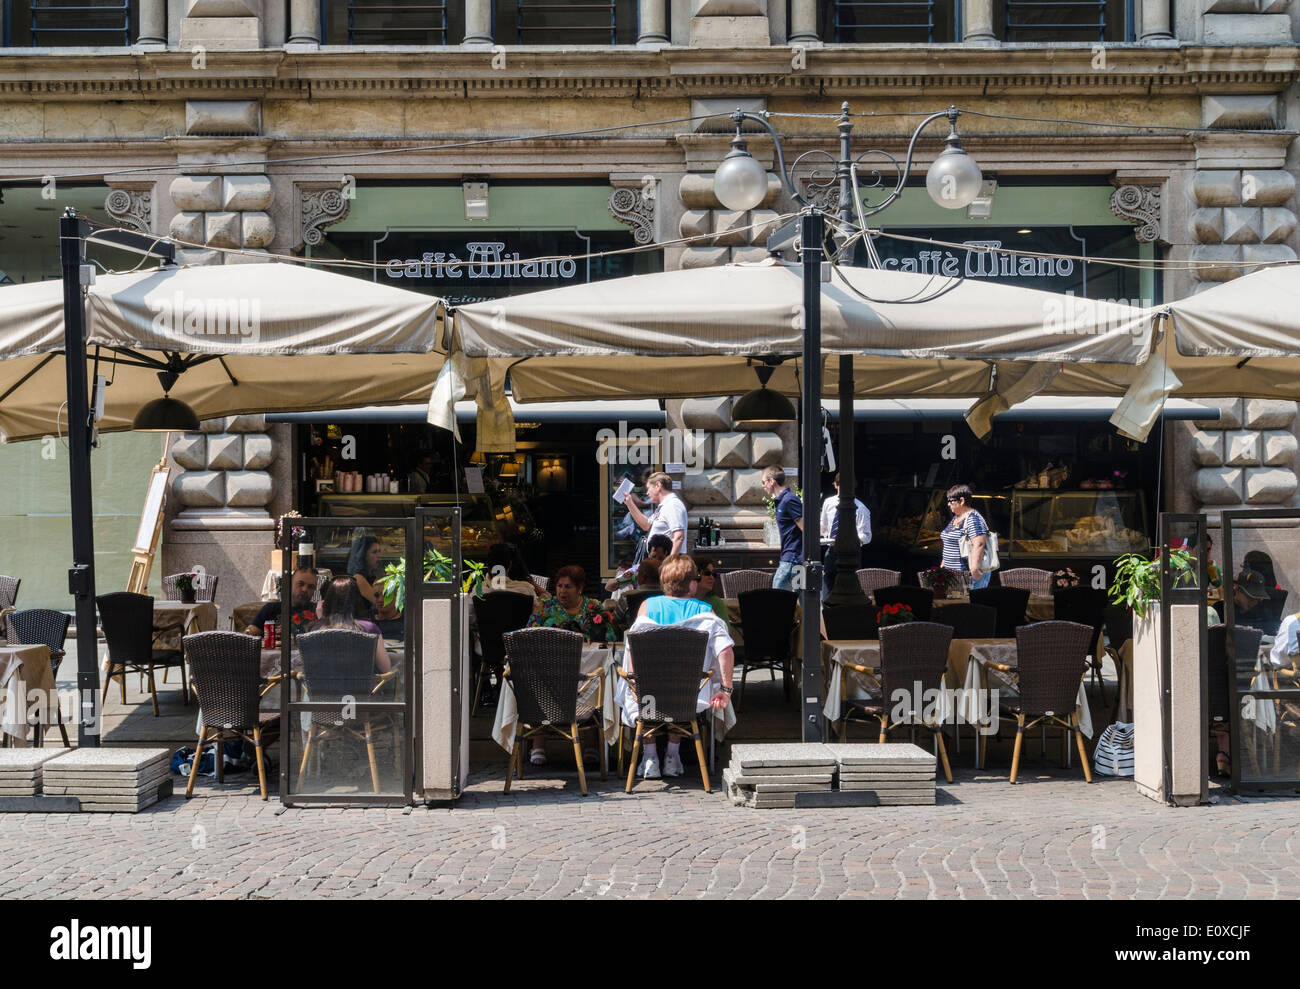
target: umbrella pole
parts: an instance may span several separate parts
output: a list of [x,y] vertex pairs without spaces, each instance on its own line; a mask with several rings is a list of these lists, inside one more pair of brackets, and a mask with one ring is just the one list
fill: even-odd
[[802,679],[800,701],[802,716],[802,741],[807,742],[824,742],[821,713],[820,604],[822,581],[819,528],[820,508],[821,421],[820,404],[822,378],[821,363],[821,268],[823,255],[824,217],[813,208],[802,215],[800,236],[805,318],[802,343],[803,385],[801,399],[802,453],[800,471],[803,490],[803,551],[802,622],[800,628],[802,651]]
[[78,691],[81,713],[78,724],[78,747],[99,747],[101,729],[95,595],[90,445],[92,424],[90,418],[85,357],[84,306],[81,288],[82,270],[85,263],[85,240],[90,228],[70,207],[59,220],[64,299],[65,357],[73,565],[69,572],[69,593],[74,596],[77,637]]

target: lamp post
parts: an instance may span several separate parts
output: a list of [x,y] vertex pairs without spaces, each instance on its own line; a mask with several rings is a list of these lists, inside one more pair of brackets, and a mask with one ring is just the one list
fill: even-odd
[[[767,170],[750,155],[741,128],[747,119],[760,125],[773,139],[780,179],[789,195],[804,208],[799,220],[799,249],[804,281],[804,322],[802,342],[803,385],[801,399],[801,475],[804,492],[804,516],[802,610],[802,736],[805,741],[821,740],[820,622],[814,618],[819,614],[823,575],[819,551],[821,435],[819,414],[821,401],[821,294],[826,208],[803,194],[794,184],[794,175],[804,161],[818,161],[834,166],[833,172],[813,170],[808,181],[809,187],[827,192],[838,182],[838,219],[848,226],[856,221],[865,229],[865,219],[888,208],[902,193],[910,176],[916,143],[931,122],[946,116],[950,129],[944,148],[927,172],[926,185],[932,200],[942,208],[959,209],[968,206],[978,196],[983,175],[963,148],[955,126],[960,113],[955,107],[929,115],[916,126],[902,163],[885,151],[871,149],[854,158],[851,145],[852,124],[849,103],[843,103],[837,124],[840,146],[838,159],[821,150],[806,151],[787,168],[781,139],[764,117],[737,109],[731,116],[737,128],[729,151],[715,173],[714,186],[717,199],[731,211],[755,210],[767,192]],[[860,552],[856,527],[854,458],[853,454],[854,394],[852,355],[841,355],[839,378],[840,426],[839,458],[840,492],[836,545],[837,578],[827,603],[834,605],[865,601],[856,577]],[[868,158],[882,159],[896,170],[898,180],[879,203],[868,205],[861,201],[855,166]],[[864,188],[886,188],[880,168],[872,168],[871,180]],[[790,236],[785,228],[769,238],[769,250]],[[840,250],[852,239],[845,233]]]

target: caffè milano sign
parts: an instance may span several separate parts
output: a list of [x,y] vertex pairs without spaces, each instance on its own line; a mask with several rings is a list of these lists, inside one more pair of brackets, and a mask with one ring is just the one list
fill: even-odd
[[949,249],[921,250],[910,256],[882,258],[882,267],[908,272],[947,277],[988,278],[1037,278],[1070,276],[1074,272],[1075,260],[1065,257],[1037,257],[1001,250],[1002,240],[968,240],[961,243],[969,249],[959,254]]
[[406,278],[433,279],[440,281],[464,279],[565,279],[574,277],[577,272],[576,261],[570,257],[522,260],[520,251],[506,252],[506,242],[494,241],[470,241],[465,244],[465,258],[460,257],[454,250],[425,252],[418,258],[387,260],[384,271],[389,278],[398,279]]

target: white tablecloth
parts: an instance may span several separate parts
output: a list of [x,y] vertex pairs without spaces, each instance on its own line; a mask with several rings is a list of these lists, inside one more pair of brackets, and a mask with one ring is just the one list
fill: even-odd
[[[1016,673],[1000,671],[992,667],[993,662],[1014,665],[1014,645],[1012,649],[1012,657],[1008,659],[1004,651],[997,651],[978,645],[972,649],[971,657],[973,661],[967,666],[964,697],[968,704],[967,714],[977,714],[968,705],[979,702],[983,690],[1004,688],[1018,692],[1018,677]],[[1075,711],[1078,715],[1080,729],[1085,736],[1092,738],[1093,728],[1081,670]],[[970,723],[979,723],[986,726],[985,734],[995,734],[1000,724],[1000,705],[990,700],[983,702],[987,716],[983,718],[973,717]],[[1067,712],[1058,712],[1062,717]]]
[[[830,722],[839,721],[843,714],[842,699],[880,699],[881,686],[876,676],[863,674],[856,670],[846,669],[844,663],[851,663],[878,671],[880,664],[880,644],[878,640],[827,640],[822,643],[823,664],[828,667],[827,686],[823,714]],[[939,700],[937,715],[941,723],[949,722],[953,714],[952,701],[946,671],[942,683],[944,689]],[[925,698],[919,698],[918,702],[923,705],[927,703]]]
[[57,724],[58,701],[49,648],[45,645],[13,645],[0,648],[0,698],[4,706],[0,719],[4,733],[11,736],[16,747],[26,747],[28,730],[34,723]]
[[[618,729],[617,710],[610,684],[615,675],[614,668],[622,658],[622,644],[584,643],[580,673],[585,676],[600,670],[605,671],[605,689],[601,711],[605,744],[613,744],[617,738]],[[492,738],[508,752],[513,752],[518,722],[517,701],[508,680],[503,679],[491,734]],[[600,683],[594,679],[583,690],[579,700],[593,700]]]

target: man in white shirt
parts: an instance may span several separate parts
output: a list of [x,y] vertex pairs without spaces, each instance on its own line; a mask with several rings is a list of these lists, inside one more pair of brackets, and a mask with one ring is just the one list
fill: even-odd
[[629,492],[624,501],[633,519],[640,528],[648,532],[651,537],[657,534],[664,534],[672,540],[672,549],[669,556],[682,553],[688,522],[687,509],[679,497],[672,492],[672,478],[664,472],[657,472],[650,475],[646,483],[646,495],[657,508],[652,517],[646,516],[637,504],[634,496]]
[[[823,503],[820,519],[820,534],[823,547],[824,575],[823,600],[833,588],[838,571],[835,544],[835,537],[838,526],[838,516],[840,497],[840,477],[837,471],[834,480],[835,494],[828,496]],[[856,531],[860,547],[870,543],[872,536],[869,510],[855,497],[854,502],[856,510]]]

